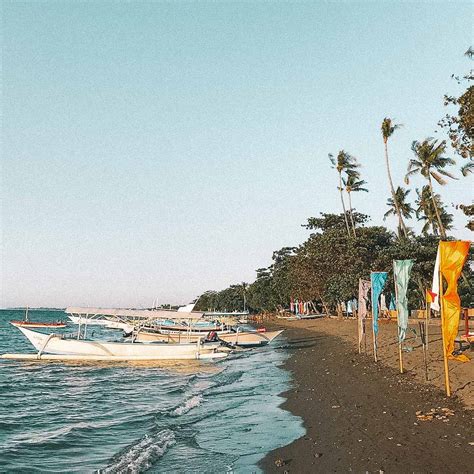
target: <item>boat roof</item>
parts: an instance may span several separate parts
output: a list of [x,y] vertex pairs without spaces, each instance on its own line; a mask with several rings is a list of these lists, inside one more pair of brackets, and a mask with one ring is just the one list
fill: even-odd
[[91,316],[97,316],[101,315],[106,316],[112,316],[130,318],[162,319],[176,319],[187,320],[191,319],[196,320],[203,318],[204,313],[200,312],[186,312],[182,311],[180,312],[173,310],[152,310],[130,309],[106,308],[69,307],[64,311],[69,314],[73,314]]

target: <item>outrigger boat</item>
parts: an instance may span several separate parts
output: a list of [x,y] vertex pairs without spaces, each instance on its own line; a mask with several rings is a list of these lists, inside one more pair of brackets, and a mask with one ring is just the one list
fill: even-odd
[[193,343],[179,344],[165,343],[109,342],[79,339],[79,333],[77,338],[68,338],[63,335],[51,334],[45,334],[15,325],[27,338],[38,352],[34,354],[4,354],[0,357],[5,359],[36,360],[70,360],[93,361],[141,361],[164,360],[178,360],[195,359],[202,360],[223,358],[228,355],[228,351],[221,347],[220,342],[204,342],[200,340]]
[[[222,341],[231,346],[246,347],[257,347],[266,345],[271,342],[283,332],[283,330],[275,331],[243,331],[239,329],[235,330],[213,331],[218,340]],[[177,331],[148,328],[139,328],[131,335],[139,342],[149,342],[158,341],[176,343],[181,343],[194,342],[203,337],[202,332],[188,331]]]
[[10,322],[18,327],[39,328],[66,328],[66,323],[62,321],[50,322],[32,321],[28,320],[28,307],[26,307],[25,312],[25,320],[15,320]]

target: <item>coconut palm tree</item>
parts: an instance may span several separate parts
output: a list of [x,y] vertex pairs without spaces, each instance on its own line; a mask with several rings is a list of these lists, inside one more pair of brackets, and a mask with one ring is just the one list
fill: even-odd
[[343,190],[342,175],[343,171],[349,175],[351,174],[358,175],[357,168],[360,166],[357,162],[356,158],[352,156],[348,153],[343,150],[340,150],[336,158],[331,154],[328,155],[333,168],[337,170],[339,177],[339,184],[338,189],[340,192],[341,201],[344,215],[347,232],[350,238],[351,234],[343,195]]
[[[411,219],[414,210],[409,202],[406,201],[407,197],[411,190],[398,186],[395,192],[395,202],[392,197],[387,199],[387,205],[390,209],[384,214],[384,220],[391,215],[398,215],[399,210],[403,218],[407,219]],[[398,234],[400,238],[403,232],[399,222],[398,229]],[[405,227],[405,231],[407,230]]]
[[367,192],[369,190],[363,187],[367,182],[359,179],[359,173],[355,173],[348,173],[346,179],[342,178],[343,183],[346,191],[348,195],[349,205],[349,213],[351,221],[354,237],[356,237],[356,231],[353,216],[352,206],[351,199],[351,192],[358,192],[362,191]]
[[417,158],[409,160],[408,170],[404,181],[409,184],[409,179],[412,175],[419,174],[428,180],[428,184],[431,198],[433,202],[433,208],[435,212],[440,232],[441,238],[445,240],[446,234],[439,209],[435,199],[432,184],[432,177],[441,185],[447,184],[443,176],[445,176],[453,179],[457,179],[445,169],[447,166],[456,164],[453,159],[443,156],[446,150],[446,143],[444,140],[440,142],[431,138],[427,138],[422,142],[414,141],[412,144],[412,150]]
[[388,139],[392,136],[395,131],[401,127],[401,124],[394,124],[390,118],[386,117],[383,121],[381,127],[384,144],[385,152],[385,159],[388,177],[392,198],[395,208],[399,223],[399,228],[403,229],[403,234],[406,239],[407,235],[407,230],[405,224],[403,220],[402,214],[398,206],[395,189],[394,187],[390,169],[388,150]]
[[424,185],[421,190],[416,190],[418,198],[415,202],[418,207],[415,212],[418,220],[425,221],[425,223],[422,229],[422,233],[427,234],[431,227],[434,234],[438,235],[442,229],[439,224],[438,215],[440,217],[443,229],[448,230],[452,228],[453,215],[447,212],[444,205],[442,204],[440,195],[435,193],[433,196],[429,186],[430,185]]

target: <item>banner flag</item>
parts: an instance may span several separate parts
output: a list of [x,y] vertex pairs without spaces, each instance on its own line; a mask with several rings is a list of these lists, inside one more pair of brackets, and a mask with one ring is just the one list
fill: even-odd
[[426,299],[427,303],[428,303],[432,304],[437,296],[438,295],[429,289],[427,289],[426,292]]
[[358,325],[359,347],[364,335],[364,327],[363,320],[366,319],[367,313],[368,292],[369,292],[371,286],[370,281],[359,279],[358,307],[357,316],[358,314]]
[[452,354],[454,350],[454,342],[458,333],[461,307],[460,300],[457,289],[457,283],[468,254],[470,245],[470,241],[441,241],[439,245],[440,261],[440,270],[447,283],[447,287],[442,297],[442,314],[443,336],[446,350],[446,354],[449,359],[454,359],[460,361],[467,361],[470,359],[465,355],[460,355],[456,356]]
[[431,293],[434,295],[431,304],[431,309],[438,312],[440,311],[439,300],[439,283],[440,261],[440,248],[438,247],[433,276]]
[[393,263],[395,287],[396,289],[396,303],[398,315],[398,335],[399,343],[402,343],[405,339],[408,326],[408,302],[407,293],[410,274],[413,264],[413,260],[394,260]]
[[388,272],[371,272],[371,279],[372,297],[371,301],[372,305],[373,329],[374,333],[378,335],[378,314],[379,308],[378,304],[379,302],[379,298],[382,292],[388,277]]

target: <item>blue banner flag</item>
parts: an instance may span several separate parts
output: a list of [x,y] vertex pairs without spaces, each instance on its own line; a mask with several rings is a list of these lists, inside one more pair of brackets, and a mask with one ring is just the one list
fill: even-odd
[[379,299],[382,292],[386,283],[388,276],[388,272],[371,272],[371,277],[372,299],[371,297],[372,307],[373,330],[376,335],[378,334],[378,327]]

